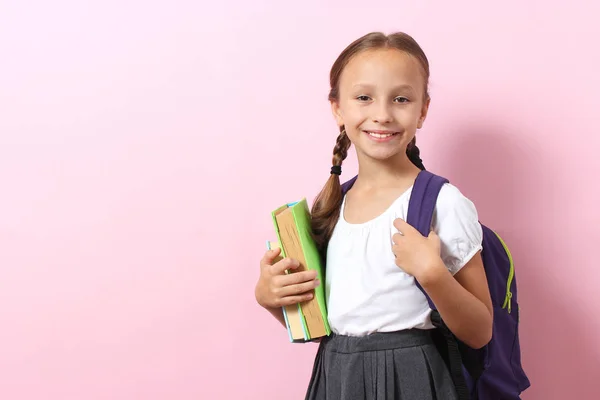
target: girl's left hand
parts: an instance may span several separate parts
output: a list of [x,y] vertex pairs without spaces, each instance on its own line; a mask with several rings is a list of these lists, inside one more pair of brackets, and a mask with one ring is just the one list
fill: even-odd
[[392,236],[393,245],[392,250],[396,258],[395,262],[397,266],[407,273],[413,276],[420,282],[431,278],[445,268],[440,256],[441,246],[440,240],[436,233],[432,230],[427,238],[404,220],[399,218],[394,221],[394,225],[399,232]]

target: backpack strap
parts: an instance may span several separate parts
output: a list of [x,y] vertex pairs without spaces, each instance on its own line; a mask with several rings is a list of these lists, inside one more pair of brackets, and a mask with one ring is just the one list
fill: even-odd
[[[440,191],[444,184],[450,182],[446,179],[435,175],[428,171],[422,170],[416,178],[410,197],[406,222],[412,226],[427,238],[431,230],[434,213],[438,196]],[[424,293],[431,309],[436,311],[436,306],[425,292],[419,283],[415,281],[420,290]]]
[[435,175],[428,171],[424,170],[420,172],[415,181],[410,198],[407,216],[407,222],[417,229],[423,236],[428,236],[430,232],[435,208],[439,193],[444,184],[448,183],[448,180],[439,176]]
[[472,400],[470,395],[469,390],[463,371],[463,362],[458,341],[454,334],[450,330],[441,318],[441,316],[437,310],[432,310],[431,317],[432,324],[436,327],[444,341],[446,346],[441,344],[442,348],[441,351],[443,351],[447,358],[447,365],[458,396],[458,400]]
[[[423,169],[419,174],[415,181],[410,198],[407,216],[407,222],[416,229],[424,236],[428,236],[432,227],[432,223],[438,196],[443,186],[450,181],[445,178],[435,175]],[[468,387],[462,369],[462,358],[458,342],[455,336],[443,321],[434,303],[420,285],[418,281],[414,280],[416,284],[426,297],[432,311],[431,318],[432,324],[439,330],[447,345],[447,353],[449,368],[459,399],[470,399]]]
[[359,175],[357,175],[353,177],[353,178],[346,182],[341,185],[342,195],[343,197],[347,192],[351,187],[352,187],[356,180],[358,176]]

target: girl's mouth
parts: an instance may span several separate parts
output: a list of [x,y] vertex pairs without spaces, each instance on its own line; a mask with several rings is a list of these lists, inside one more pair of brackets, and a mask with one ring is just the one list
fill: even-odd
[[365,133],[369,135],[371,139],[373,139],[377,141],[385,141],[389,140],[395,136],[399,134],[399,132],[387,131],[362,131]]

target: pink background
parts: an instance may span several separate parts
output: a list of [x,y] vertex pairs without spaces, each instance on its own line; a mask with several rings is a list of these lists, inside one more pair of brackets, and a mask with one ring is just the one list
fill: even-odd
[[[326,99],[330,65],[345,45],[370,30],[407,30],[421,43],[432,63],[432,111],[419,139],[427,168],[447,176],[476,202],[483,221],[503,234],[516,258],[522,313],[523,360],[533,384],[523,399],[594,399],[600,371],[599,267],[594,257],[598,248],[598,140],[600,93],[597,6],[558,1],[378,1],[281,2],[277,1],[162,2],[132,1],[8,1],[0,4],[0,398],[10,400],[303,399],[316,345],[291,345],[277,323],[255,304],[253,292],[265,240],[274,238],[268,212],[279,204],[306,196],[311,201],[327,177],[336,130]],[[357,167],[352,153],[342,178],[352,177]]]

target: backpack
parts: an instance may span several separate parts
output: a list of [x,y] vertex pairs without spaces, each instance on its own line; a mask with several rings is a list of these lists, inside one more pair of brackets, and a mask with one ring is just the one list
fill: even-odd
[[[517,300],[517,288],[512,256],[506,244],[494,231],[482,224],[483,236],[483,249],[481,253],[494,311],[492,340],[481,349],[472,349],[455,337],[445,324],[435,306],[418,282],[415,283],[425,295],[432,311],[431,316],[432,323],[436,328],[434,337],[436,345],[449,369],[460,400],[509,400],[520,399],[520,393],[530,386],[530,382],[521,365],[521,355],[518,330],[519,324],[519,308]],[[423,169],[416,179],[411,194],[407,215],[407,222],[425,236],[429,234],[438,195],[443,185],[449,181]],[[343,196],[350,189],[356,180],[356,176],[342,185]]]

